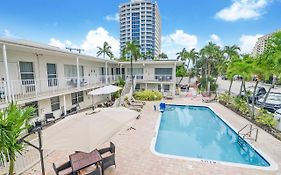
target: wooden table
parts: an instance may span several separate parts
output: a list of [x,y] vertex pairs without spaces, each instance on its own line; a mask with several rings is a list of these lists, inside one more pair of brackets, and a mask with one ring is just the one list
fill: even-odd
[[79,152],[75,153],[69,156],[71,164],[74,173],[82,169],[90,166],[94,164],[98,163],[103,159],[97,150],[95,150],[89,153],[81,152]]

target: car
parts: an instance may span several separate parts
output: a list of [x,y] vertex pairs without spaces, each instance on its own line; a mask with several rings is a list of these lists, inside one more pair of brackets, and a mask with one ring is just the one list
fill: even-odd
[[261,98],[257,100],[257,105],[266,109],[270,112],[274,113],[277,110],[281,108],[281,93],[274,92],[270,92],[272,93],[269,93],[268,97],[264,105],[263,104],[263,103],[265,96],[264,96]]
[[[254,90],[254,86],[249,86],[246,88],[248,92],[249,91],[250,91],[252,95],[248,97],[249,102],[252,103],[253,98],[255,101],[255,102],[259,99],[263,97],[266,93],[267,92],[265,88],[261,86],[257,86],[256,92],[254,96],[253,94]],[[242,97],[245,96],[245,92],[243,90],[242,93]]]

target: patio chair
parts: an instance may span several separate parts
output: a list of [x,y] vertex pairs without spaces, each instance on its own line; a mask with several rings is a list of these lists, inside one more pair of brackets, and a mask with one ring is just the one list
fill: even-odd
[[53,114],[54,113],[49,113],[45,114],[45,120],[46,124],[50,123],[51,122],[55,122],[55,118]]
[[[104,148],[97,151],[101,154],[102,158],[102,174],[104,174],[104,170],[105,170],[110,167],[114,165],[116,169],[115,154],[115,147],[114,143],[110,142],[110,147]],[[108,156],[103,157],[102,155],[107,154],[105,153],[110,153],[110,155]]]
[[129,109],[134,110],[138,112],[139,112],[143,109],[137,106],[130,106],[127,101],[124,101],[123,106]]
[[132,102],[141,103],[144,105],[147,103],[144,101],[137,100],[132,96],[131,100]]
[[57,168],[54,162],[53,164],[53,168],[56,174],[57,175],[72,175],[73,173],[70,161],[67,162],[63,164],[58,167]]
[[141,109],[144,105],[143,104],[138,102],[134,102],[130,100],[128,100],[128,104],[132,106],[141,107]]

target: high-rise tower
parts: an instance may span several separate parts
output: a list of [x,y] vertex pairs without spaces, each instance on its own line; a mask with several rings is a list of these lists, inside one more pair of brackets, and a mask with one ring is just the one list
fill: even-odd
[[142,53],[146,53],[151,51],[154,56],[157,56],[161,51],[161,19],[160,14],[157,3],[149,0],[131,0],[130,2],[123,4],[119,7],[120,25],[120,46],[122,51],[128,41],[132,41],[134,40],[138,42],[141,50],[139,51]]

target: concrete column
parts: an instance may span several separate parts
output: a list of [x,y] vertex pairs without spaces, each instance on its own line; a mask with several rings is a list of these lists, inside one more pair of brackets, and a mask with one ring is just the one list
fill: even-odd
[[66,98],[64,94],[63,96],[63,101],[64,107],[63,111],[64,109],[64,114],[67,115],[66,101]]
[[7,91],[8,102],[11,102],[12,101],[11,94],[10,80],[9,73],[8,64],[7,57],[6,46],[7,45],[3,44],[3,54],[4,64],[6,77],[7,89],[8,93]]
[[79,64],[79,57],[78,55],[76,59],[77,65],[76,63],[77,69],[77,86],[79,89],[80,85],[80,77]]
[[120,75],[118,75],[122,78],[123,78],[122,75],[122,64],[120,64],[120,69],[119,67],[120,71],[119,70]]
[[106,84],[108,84],[108,62],[105,62],[105,72]]

